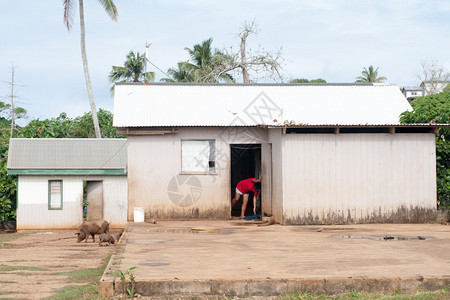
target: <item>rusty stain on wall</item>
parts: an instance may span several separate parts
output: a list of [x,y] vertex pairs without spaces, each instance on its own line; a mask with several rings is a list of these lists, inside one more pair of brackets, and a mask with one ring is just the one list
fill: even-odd
[[427,208],[416,206],[412,206],[408,207],[404,206],[400,206],[399,208],[393,211],[383,213],[381,207],[377,210],[372,211],[369,216],[356,216],[348,209],[346,214],[345,212],[336,213],[335,211],[331,211],[321,214],[317,214],[317,212],[311,211],[304,215],[290,216],[284,214],[283,219],[283,225],[340,225],[357,224],[380,223],[428,223],[436,221],[437,213],[436,209]]
[[146,208],[145,213],[145,220],[156,219],[164,219],[162,220],[173,219],[181,220],[186,219],[228,219],[230,214],[229,207],[216,208],[217,209],[199,210],[199,208],[188,208],[182,209],[178,208],[174,209],[162,209]]

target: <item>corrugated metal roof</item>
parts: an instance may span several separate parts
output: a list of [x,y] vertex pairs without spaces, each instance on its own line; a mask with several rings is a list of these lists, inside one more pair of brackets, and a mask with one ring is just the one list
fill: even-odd
[[14,138],[10,140],[7,165],[8,169],[126,169],[127,163],[127,139],[30,139]]
[[147,84],[124,84],[115,86],[114,109],[114,127],[153,127],[176,126],[239,126],[280,125],[287,121],[292,121],[297,124],[339,124],[343,125],[372,124],[399,124],[399,114],[412,108],[398,87],[393,85],[379,84],[254,84],[247,85],[241,84]]

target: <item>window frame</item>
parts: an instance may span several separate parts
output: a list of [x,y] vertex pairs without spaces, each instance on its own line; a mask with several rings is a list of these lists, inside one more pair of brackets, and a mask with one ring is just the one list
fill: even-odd
[[[47,189],[48,195],[48,210],[63,210],[63,180],[61,179],[56,179],[58,180],[53,179],[49,179],[48,182],[48,191]],[[52,207],[51,196],[52,196],[51,189],[51,183],[54,182],[60,182],[60,206],[58,207]]]
[[[179,174],[184,175],[188,175],[192,174],[199,175],[215,175],[217,174],[216,169],[216,139],[180,139],[180,170]],[[208,141],[212,141],[214,146],[213,158],[212,163],[213,161],[213,170],[211,171],[183,171],[183,142],[196,142],[194,141],[203,142]],[[208,164],[211,162],[209,159]]]

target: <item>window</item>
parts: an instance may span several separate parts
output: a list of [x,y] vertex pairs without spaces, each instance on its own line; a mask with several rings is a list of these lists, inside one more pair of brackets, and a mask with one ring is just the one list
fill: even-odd
[[182,172],[191,173],[211,173],[215,172],[215,140],[181,140],[181,164],[182,162],[181,170]]
[[60,210],[63,208],[62,193],[62,180],[49,180],[48,188],[49,186],[48,193],[49,197],[48,202],[48,209],[51,210]]

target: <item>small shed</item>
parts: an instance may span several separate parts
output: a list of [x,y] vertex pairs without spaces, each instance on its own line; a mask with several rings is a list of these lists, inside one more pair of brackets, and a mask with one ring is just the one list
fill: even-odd
[[[160,84],[120,84],[115,86],[114,113],[114,124],[122,134],[128,134],[128,218],[132,219],[133,207],[145,207],[145,218],[172,219],[211,218],[228,218],[239,215],[239,202],[233,210],[231,203],[238,180],[263,176],[261,197],[256,202],[257,212],[273,214],[277,222],[284,224],[341,224],[387,222],[429,222],[436,218],[436,169],[435,134],[438,128],[433,125],[399,125],[399,114],[412,108],[397,86],[385,84]],[[248,205],[246,215],[252,214],[252,206]]]
[[78,227],[84,219],[104,218],[109,222],[111,227],[124,227],[127,221],[127,139],[30,139],[14,138],[10,140],[7,166],[9,175],[18,175],[17,230],[44,229],[73,229]]

